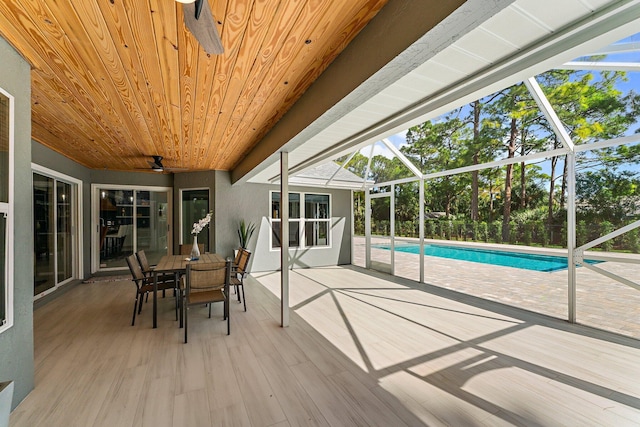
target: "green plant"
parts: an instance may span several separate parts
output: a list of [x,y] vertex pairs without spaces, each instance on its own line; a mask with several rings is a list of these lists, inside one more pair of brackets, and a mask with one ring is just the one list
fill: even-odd
[[255,230],[255,224],[251,223],[247,223],[243,220],[241,220],[237,231],[239,239],[240,247],[246,249],[248,245],[250,239],[252,235]]

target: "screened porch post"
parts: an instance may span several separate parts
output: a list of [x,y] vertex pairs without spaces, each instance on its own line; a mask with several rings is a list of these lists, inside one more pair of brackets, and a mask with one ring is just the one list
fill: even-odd
[[419,282],[424,284],[424,211],[425,207],[424,190],[424,179],[419,179],[419,207],[420,205],[419,214],[419,241],[420,249],[419,253],[420,271],[420,278]]
[[281,228],[280,234],[281,238],[281,326],[285,327],[289,326],[289,208],[288,167],[288,152],[281,152],[281,172],[280,176],[281,186],[280,190]]
[[371,267],[371,201],[370,188],[365,188],[365,267],[369,270]]
[[576,269],[575,259],[576,237],[576,208],[575,185],[576,178],[575,161],[575,153],[572,151],[566,154],[568,180],[567,185],[567,234],[568,292],[568,321],[572,323],[576,323]]

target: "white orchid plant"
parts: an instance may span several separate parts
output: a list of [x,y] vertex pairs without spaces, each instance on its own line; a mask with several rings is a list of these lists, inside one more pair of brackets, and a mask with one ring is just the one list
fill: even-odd
[[193,228],[191,234],[196,235],[200,233],[210,222],[211,220],[212,212],[209,212],[205,217],[201,219],[197,222],[193,224]]

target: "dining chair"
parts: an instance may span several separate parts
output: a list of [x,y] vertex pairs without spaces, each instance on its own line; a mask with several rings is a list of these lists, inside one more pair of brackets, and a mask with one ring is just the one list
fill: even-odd
[[[126,260],[132,276],[132,280],[136,286],[136,294],[133,311],[132,326],[135,324],[136,313],[140,314],[141,312],[144,295],[153,292],[154,282],[154,276],[145,276],[135,253],[126,257]],[[157,290],[175,289],[175,282],[157,282]],[[177,293],[176,296],[176,321],[178,318],[178,306]]]
[[[144,250],[139,250],[136,254],[139,263],[144,275],[147,276],[153,276],[153,266],[151,266],[147,258]],[[157,276],[158,283],[163,283],[170,282],[175,291],[177,281],[176,274],[170,273],[160,274]],[[163,289],[163,298],[165,295],[165,289]],[[147,297],[148,300],[148,294]]]
[[242,301],[244,305],[244,310],[246,313],[246,301],[244,289],[244,279],[248,272],[248,265],[251,254],[250,251],[242,248],[238,250],[238,254],[232,270],[230,281],[230,285],[233,286],[238,297],[238,302],[241,302],[240,289],[242,290]]
[[[190,255],[191,253],[192,248],[193,244],[180,244],[179,247],[179,254],[182,255]],[[200,251],[200,253],[205,253],[204,248],[204,243],[198,243],[198,247]]]
[[231,260],[225,262],[201,263],[191,263],[187,264],[186,271],[184,278],[184,294],[182,306],[184,323],[184,342],[187,343],[188,337],[188,315],[189,307],[196,305],[208,305],[209,311],[209,319],[211,316],[211,307],[214,302],[224,302],[224,318],[227,322],[227,335],[230,335],[229,293],[229,289],[231,265]]

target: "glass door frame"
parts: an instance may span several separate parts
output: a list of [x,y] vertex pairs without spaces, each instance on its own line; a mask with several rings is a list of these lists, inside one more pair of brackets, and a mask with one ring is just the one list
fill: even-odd
[[[372,193],[372,188],[368,188],[365,192],[365,235],[366,247],[365,260],[366,268],[375,270],[394,275],[395,273],[395,185],[391,185],[390,192]],[[372,258],[372,229],[372,200],[384,199],[389,198],[389,220],[390,224],[389,245],[390,243],[389,254],[390,260],[388,265],[386,262],[375,262]]]
[[[126,270],[127,266],[123,267],[100,268],[100,190],[123,190],[136,192],[143,191],[165,193],[167,194],[167,247],[169,252],[172,247],[173,236],[172,229],[172,215],[173,187],[162,187],[135,185],[109,184],[102,183],[91,183],[91,274],[95,273],[99,271],[117,271]],[[134,234],[132,240],[135,253],[137,243],[137,228],[134,226]]]
[[[185,236],[184,229],[185,224],[183,224],[183,193],[186,191],[206,191],[208,196],[208,210],[212,211],[211,195],[211,191],[209,187],[196,187],[192,188],[179,188],[179,213],[178,211],[179,218],[178,225],[179,223],[179,229],[178,244],[192,244],[192,235]],[[205,244],[205,249],[209,251],[209,242],[199,241],[199,243]],[[211,235],[212,231],[210,225],[209,230],[209,239],[211,239]]]
[[[65,183],[71,185],[72,197],[71,205],[72,255],[72,272],[71,277],[57,283],[58,269],[57,250],[54,250],[54,270],[55,286],[33,296],[35,301],[57,290],[62,286],[74,280],[84,277],[83,240],[83,218],[80,210],[83,205],[82,198],[83,181],[77,179],[37,164],[32,163],[31,168],[32,178],[34,173]],[[54,235],[54,242],[53,247],[57,249],[57,231]],[[57,185],[54,185],[54,201],[57,200]],[[55,218],[57,211],[54,206],[54,224],[57,228],[57,218]],[[31,221],[36,221],[34,217]]]

